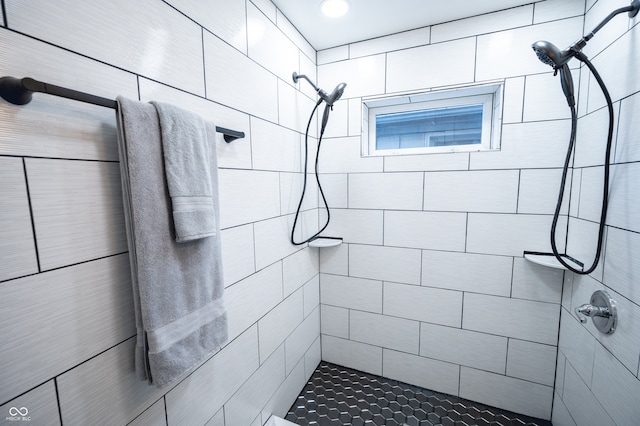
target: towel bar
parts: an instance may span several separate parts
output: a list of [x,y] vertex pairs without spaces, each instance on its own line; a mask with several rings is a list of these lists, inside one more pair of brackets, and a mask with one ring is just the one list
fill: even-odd
[[[31,101],[33,92],[39,92],[100,106],[116,109],[117,105],[115,100],[109,99],[78,91],[38,81],[31,78],[25,78],[19,79],[14,77],[7,76],[0,78],[0,96],[8,102],[17,105],[23,105],[27,104]],[[246,133],[216,126],[216,132],[224,134],[224,139],[228,144],[236,139],[245,137]]]

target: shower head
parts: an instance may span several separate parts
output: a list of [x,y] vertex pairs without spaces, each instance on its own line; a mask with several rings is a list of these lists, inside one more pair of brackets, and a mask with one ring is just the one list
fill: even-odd
[[331,94],[327,95],[324,91],[320,90],[318,94],[325,102],[328,106],[332,106],[336,101],[340,99],[344,92],[346,85],[344,82],[337,85],[331,93]]
[[292,78],[294,83],[298,83],[298,79],[302,78],[308,81],[317,93],[320,98],[329,106],[333,106],[333,105],[343,94],[344,90],[346,86],[346,83],[339,83],[329,95],[323,90],[318,87],[305,75],[300,75],[293,71]]
[[560,68],[568,62],[575,54],[574,50],[569,49],[562,51],[553,44],[547,41],[537,41],[531,46],[540,61],[556,69]]
[[561,69],[571,58],[575,57],[582,61],[587,58],[580,52],[586,45],[588,41],[614,17],[623,12],[628,12],[629,17],[634,18],[640,9],[640,0],[632,0],[630,6],[620,8],[613,11],[589,33],[574,43],[565,50],[562,51],[548,41],[538,41],[533,44],[532,47],[539,59],[544,63],[552,67],[557,71]]
[[581,55],[578,47],[581,43],[576,43],[566,50],[562,51],[550,42],[544,41],[537,41],[531,46],[540,61],[552,67],[556,72],[560,72],[561,85],[570,107],[575,106],[574,93],[574,89],[572,77],[569,67],[567,64],[571,58],[577,55]]

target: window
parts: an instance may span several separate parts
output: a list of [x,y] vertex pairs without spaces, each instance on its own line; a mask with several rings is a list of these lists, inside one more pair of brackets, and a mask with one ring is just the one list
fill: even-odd
[[397,155],[487,150],[499,148],[502,104],[502,84],[493,84],[383,98],[363,99],[363,152],[365,156]]

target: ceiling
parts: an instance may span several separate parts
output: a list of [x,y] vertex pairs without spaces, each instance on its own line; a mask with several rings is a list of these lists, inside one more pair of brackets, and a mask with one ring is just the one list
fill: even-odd
[[272,0],[276,5],[316,50],[320,50],[391,34],[486,13],[531,3],[535,0],[349,0],[351,6],[348,14],[340,18],[329,18],[323,15],[320,10],[321,0]]

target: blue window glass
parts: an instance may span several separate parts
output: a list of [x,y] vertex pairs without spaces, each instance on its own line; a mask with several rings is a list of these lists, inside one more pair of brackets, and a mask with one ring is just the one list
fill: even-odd
[[380,150],[389,149],[448,146],[481,144],[483,104],[439,108],[415,111],[381,114],[376,115],[376,149]]

